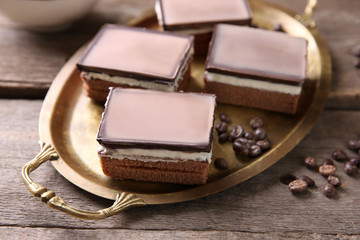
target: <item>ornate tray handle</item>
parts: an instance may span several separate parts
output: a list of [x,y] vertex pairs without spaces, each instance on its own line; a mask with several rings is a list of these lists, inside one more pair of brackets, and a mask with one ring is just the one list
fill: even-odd
[[48,160],[55,160],[59,157],[55,149],[49,144],[39,141],[41,149],[38,155],[33,159],[23,166],[22,171],[22,178],[25,185],[31,194],[35,196],[40,198],[41,201],[46,203],[50,207],[64,212],[72,216],[84,219],[93,220],[98,220],[106,218],[117,214],[121,211],[131,207],[147,205],[144,201],[133,194],[123,192],[121,193],[117,193],[115,201],[113,205],[107,208],[101,210],[95,211],[89,211],[77,209],[70,206],[59,196],[55,196],[55,192],[49,191],[43,186],[32,181],[29,175],[33,171],[39,167],[40,165]]
[[309,28],[315,28],[316,26],[316,24],[313,19],[313,13],[315,8],[317,4],[317,0],[307,0],[307,3],[303,14],[301,15],[296,15],[295,18],[305,26]]

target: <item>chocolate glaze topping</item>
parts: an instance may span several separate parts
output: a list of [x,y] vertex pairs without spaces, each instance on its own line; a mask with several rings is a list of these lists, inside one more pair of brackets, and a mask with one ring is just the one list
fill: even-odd
[[130,148],[153,149],[161,149],[192,152],[210,152],[212,144],[212,132],[214,116],[215,100],[215,95],[195,93],[184,93],[164,92],[149,90],[115,88],[111,88],[97,135],[97,141],[104,146],[112,148]]
[[163,28],[166,30],[174,30],[194,28],[212,27],[218,23],[225,23],[243,25],[250,24],[252,16],[252,14],[247,0],[195,0],[197,1],[189,0],[159,0],[163,22]]
[[193,44],[193,37],[191,36],[155,31],[147,29],[106,24],[100,30],[89,45],[83,56],[76,66],[82,71],[104,73],[113,76],[127,77],[150,81],[171,82],[175,79],[179,71],[180,67],[183,63]]
[[287,84],[292,85],[301,85],[306,77],[307,42],[305,39],[293,37],[286,34],[267,30],[223,24],[219,24],[215,28],[209,49],[209,54],[206,63],[206,70],[210,72],[218,73],[240,77]]

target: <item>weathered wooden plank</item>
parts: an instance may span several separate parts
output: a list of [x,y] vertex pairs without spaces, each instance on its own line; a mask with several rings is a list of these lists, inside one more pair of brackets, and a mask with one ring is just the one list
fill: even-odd
[[[49,208],[27,192],[20,179],[20,168],[38,153],[37,120],[42,101],[37,100],[0,100],[0,157],[0,226],[14,226],[38,228],[122,229],[134,230],[193,231],[211,231],[250,233],[261,238],[261,233],[285,234],[294,232],[300,236],[312,233],[333,235],[340,234],[360,234],[360,228],[358,224],[360,220],[358,199],[360,195],[359,177],[350,177],[344,174],[341,163],[336,163],[338,170],[337,175],[344,181],[335,198],[329,199],[322,195],[321,187],[326,181],[322,176],[305,168],[302,163],[303,158],[309,154],[321,160],[330,156],[333,149],[344,148],[347,139],[356,137],[360,130],[358,122],[360,112],[352,111],[325,111],[313,130],[295,149],[271,168],[243,183],[217,194],[188,202],[130,209],[118,215],[102,221],[87,221],[73,218]],[[112,202],[85,192],[63,178],[50,164],[46,163],[32,174],[35,181],[53,190],[73,206],[85,209],[95,210],[109,206]],[[307,174],[316,181],[317,186],[304,194],[297,196],[290,193],[285,185],[281,184],[278,179],[283,173],[291,173],[297,175]]]
[[340,234],[334,235],[328,234],[306,233],[298,233],[294,232],[284,233],[277,232],[265,233],[235,232],[229,231],[165,231],[144,230],[108,229],[98,229],[94,230],[84,229],[60,229],[38,228],[3,227],[0,227],[0,239],[12,239],[15,233],[16,235],[16,239],[42,239],[53,240],[61,239],[65,240],[98,239],[110,239],[114,238],[119,239],[170,239],[174,240],[191,239],[201,240],[214,239],[239,239],[246,240],[261,239],[265,240],[280,239],[314,239],[329,240],[333,239],[344,240],[354,240],[359,238],[359,235],[352,235]]

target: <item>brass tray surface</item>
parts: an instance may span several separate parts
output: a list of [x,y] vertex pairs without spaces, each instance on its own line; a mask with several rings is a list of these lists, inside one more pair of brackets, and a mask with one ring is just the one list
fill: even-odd
[[[200,198],[223,190],[240,183],[261,172],[275,163],[296,146],[312,128],[321,112],[329,92],[331,77],[331,65],[329,53],[325,43],[316,29],[307,28],[294,18],[295,14],[274,6],[258,1],[250,1],[253,14],[253,23],[259,27],[271,29],[274,24],[280,23],[288,34],[308,39],[308,64],[307,79],[304,85],[304,91],[300,101],[299,112],[295,115],[290,115],[222,104],[217,104],[215,124],[219,121],[219,113],[228,113],[231,119],[230,127],[236,124],[240,124],[250,131],[249,120],[257,115],[264,119],[269,138],[273,145],[272,149],[257,158],[240,157],[236,156],[230,143],[218,144],[217,135],[214,131],[213,159],[220,157],[225,158],[229,164],[229,168],[225,170],[218,170],[211,164],[207,184],[198,186],[188,186],[172,184],[114,180],[104,175],[101,169],[97,154],[98,144],[95,138],[103,109],[102,105],[97,104],[84,95],[76,64],[85,48],[78,50],[65,65],[54,80],[42,106],[39,124],[40,140],[50,144],[55,148],[59,158],[52,162],[53,166],[67,179],[79,187],[96,195],[110,199],[115,199],[116,194],[120,192],[133,193],[147,204],[161,204],[185,201]],[[195,58],[192,68],[191,91],[201,91],[203,84],[203,65],[205,58]],[[132,25],[154,28],[158,28],[154,12],[132,21]]]

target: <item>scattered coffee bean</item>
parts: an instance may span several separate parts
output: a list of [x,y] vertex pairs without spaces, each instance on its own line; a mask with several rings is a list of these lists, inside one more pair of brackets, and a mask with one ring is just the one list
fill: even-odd
[[315,186],[315,181],[309,177],[305,175],[302,175],[301,177],[300,175],[298,179],[300,179],[306,182],[308,187],[312,187]]
[[307,184],[304,180],[298,179],[296,180],[295,180],[291,182],[290,182],[288,186],[290,191],[294,193],[299,193],[305,191],[307,188]]
[[249,147],[240,143],[241,142],[235,141],[233,144],[233,150],[238,154],[242,156],[247,156],[249,153]]
[[334,165],[334,164],[333,160],[329,159],[324,159],[322,163],[322,165]]
[[256,144],[255,140],[250,139],[251,140],[248,140],[249,147],[250,146],[252,146]]
[[249,148],[250,147],[249,140],[245,138],[241,137],[239,138],[238,138],[233,142],[237,142],[248,147]]
[[281,176],[280,175],[279,181],[280,179],[280,182],[284,184],[289,185],[289,183],[297,179],[294,175],[290,174],[285,174]]
[[334,175],[336,171],[336,167],[333,165],[322,165],[318,168],[320,169],[318,170],[321,175],[328,177],[330,175]]
[[258,140],[266,140],[267,138],[267,131],[263,128],[257,128],[254,133],[255,139]]
[[284,30],[281,24],[274,24],[273,30],[276,31],[280,32],[284,32]]
[[260,128],[263,126],[264,122],[261,118],[257,117],[254,117],[254,118],[250,120],[250,125],[253,129]]
[[247,130],[244,134],[244,138],[249,139],[249,140],[254,138],[254,134],[252,132],[248,131]]
[[353,63],[354,67],[359,68],[360,68],[360,59],[359,58],[355,58],[353,61]]
[[345,163],[344,168],[344,172],[348,175],[353,176],[357,174],[358,172],[358,168],[350,162],[349,161]]
[[256,142],[256,146],[257,144],[261,149],[262,151],[266,151],[270,149],[271,148],[271,144],[270,141],[266,140],[260,140]]
[[223,143],[228,141],[229,139],[229,134],[225,132],[223,133],[221,133],[218,137],[218,139],[219,143]]
[[326,184],[323,188],[323,194],[328,197],[332,197],[335,196],[336,192],[336,191],[335,187],[331,184]]
[[358,151],[360,148],[360,141],[358,140],[349,140],[347,144],[348,149],[355,151]]
[[360,157],[351,157],[349,160],[351,163],[352,164],[356,166],[358,169],[360,166]]
[[340,179],[334,176],[330,175],[327,180],[328,182],[329,183],[335,187],[337,187],[341,186],[342,183],[341,183]]
[[334,152],[333,150],[332,157],[333,159],[337,161],[346,161],[348,158],[347,154],[342,150],[335,150]]
[[[243,127],[240,125],[233,126],[228,135],[224,134],[226,132],[227,122],[230,121],[229,117],[224,112],[220,116],[221,121],[215,127],[218,132],[219,136],[219,142],[223,143],[229,140],[233,142],[233,150],[238,154],[242,156],[247,156],[249,155],[253,157],[259,156],[262,152],[267,150],[271,148],[271,143],[267,139],[268,132],[263,128],[261,128],[264,124],[263,120],[258,117],[254,117],[250,122],[250,126],[255,129],[255,132],[249,131],[245,131]],[[256,142],[260,142],[257,145]]]
[[230,132],[230,138],[233,142],[234,141],[238,138],[242,137],[244,133],[244,130],[242,126],[241,125],[237,125],[233,127]]
[[314,157],[308,156],[310,157],[306,157],[304,160],[304,162],[306,166],[307,167],[311,169],[313,169],[317,168],[317,166],[316,161]]
[[251,147],[250,145],[249,156],[254,157],[256,157],[260,155],[261,153],[261,148],[257,145],[252,145]]
[[226,160],[222,158],[216,158],[214,164],[216,168],[221,169],[226,169],[228,168],[228,164]]
[[226,122],[222,121],[221,121],[215,126],[215,130],[216,129],[218,133],[223,133],[227,131],[228,125]]
[[223,113],[221,114],[220,115],[220,120],[228,123],[230,120],[229,116],[227,114]]

